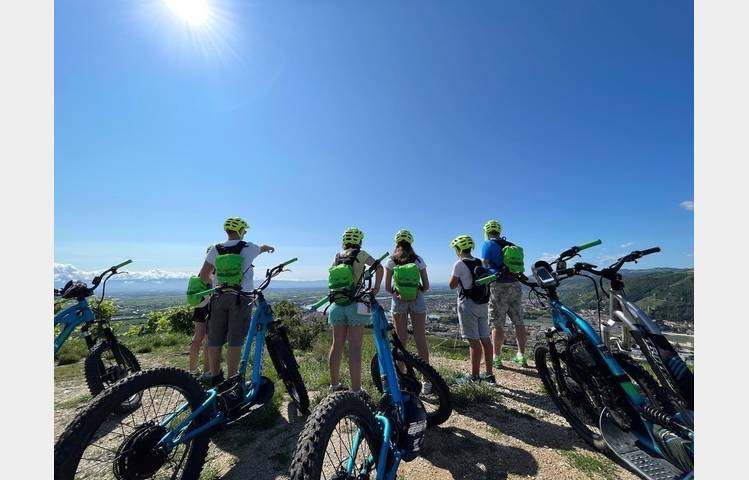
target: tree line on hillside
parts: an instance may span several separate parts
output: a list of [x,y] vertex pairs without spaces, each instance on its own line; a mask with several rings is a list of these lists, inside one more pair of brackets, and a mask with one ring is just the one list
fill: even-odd
[[[694,319],[694,271],[683,269],[660,269],[646,272],[630,271],[623,272],[623,276],[627,298],[635,303],[656,321],[667,321],[693,323]],[[561,300],[574,309],[595,309],[597,304],[596,293],[591,281],[582,277],[576,277],[562,283],[558,291]],[[601,307],[604,311],[608,308],[607,297],[601,292]],[[609,282],[604,280],[603,284],[606,289],[610,288]]]

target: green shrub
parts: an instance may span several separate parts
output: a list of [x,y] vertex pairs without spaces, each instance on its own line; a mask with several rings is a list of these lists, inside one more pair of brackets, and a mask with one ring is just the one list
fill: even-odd
[[311,349],[319,335],[326,330],[326,324],[324,318],[319,316],[309,316],[307,319],[303,318],[302,312],[300,308],[289,301],[284,300],[276,303],[273,307],[274,319],[282,321],[287,328],[290,342],[293,348],[299,350],[307,350]]
[[190,306],[185,305],[170,308],[163,310],[149,312],[145,323],[140,327],[139,335],[144,335],[156,333],[180,333],[188,335],[192,335],[194,330],[193,319],[193,314],[194,308]]

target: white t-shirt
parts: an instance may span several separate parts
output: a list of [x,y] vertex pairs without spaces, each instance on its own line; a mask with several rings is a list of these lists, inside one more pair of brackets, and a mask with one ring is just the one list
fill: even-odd
[[[452,275],[460,279],[460,283],[464,289],[471,289],[473,286],[473,277],[471,272],[469,268],[462,259],[457,261],[454,265]],[[469,257],[464,260],[477,260],[473,257]],[[460,288],[460,284],[459,286],[455,288]]]
[[[260,253],[260,246],[250,242],[245,242],[246,246],[241,250],[241,254],[244,258],[244,266],[245,272],[242,279],[241,288],[243,291],[250,292],[253,288],[253,280],[254,270],[251,264]],[[215,244],[207,253],[205,261],[215,267],[215,260],[218,254]],[[229,240],[221,243],[222,246],[229,247],[235,246],[240,240]],[[214,275],[213,286],[216,286],[216,278]]]
[[[389,258],[385,261],[384,268],[393,271],[396,265],[392,258],[393,257],[387,257]],[[421,257],[417,255],[415,263],[418,267],[420,271],[426,269],[426,264]]]

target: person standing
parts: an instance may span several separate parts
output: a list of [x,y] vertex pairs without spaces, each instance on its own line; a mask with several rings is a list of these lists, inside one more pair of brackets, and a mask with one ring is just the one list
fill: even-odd
[[208,351],[210,368],[212,376],[211,385],[216,386],[224,380],[220,365],[221,350],[224,344],[228,344],[226,359],[228,377],[235,375],[238,371],[241,352],[252,312],[250,293],[253,289],[253,260],[260,254],[266,252],[274,253],[274,248],[267,245],[258,245],[243,240],[249,226],[242,218],[230,217],[224,222],[224,229],[228,237],[225,242],[214,245],[208,252],[199,275],[200,279],[207,283],[213,281],[214,287],[223,287],[223,291],[211,298],[210,315],[207,325]]
[[[330,268],[328,281],[333,301],[328,311],[328,322],[333,328],[333,337],[329,353],[330,391],[333,392],[347,389],[340,381],[340,367],[345,345],[348,343],[348,360],[352,391],[361,393],[361,362],[364,327],[371,322],[370,314],[358,313],[358,304],[349,297],[354,293],[363,276],[365,266],[374,264],[375,260],[362,249],[364,233],[356,227],[350,227],[342,234],[342,251],[337,253]],[[374,296],[379,290],[383,275],[383,266],[378,266],[375,275],[375,284],[372,289]]]
[[[210,381],[212,375],[211,374],[208,355],[207,342],[204,344],[206,325],[210,309],[210,296],[206,296],[202,301],[195,306],[193,313],[194,334],[191,343],[189,353],[189,368],[191,373],[202,381]],[[198,363],[201,347],[203,347],[203,371],[201,376],[198,370]],[[205,253],[210,252],[212,246],[209,246]]]
[[[461,235],[452,240],[451,245],[455,250],[458,260],[454,265],[449,284],[450,289],[459,289],[458,294],[457,308],[460,331],[463,338],[468,340],[470,357],[471,374],[457,379],[458,383],[485,381],[489,383],[496,383],[492,370],[492,346],[490,338],[487,308],[489,293],[487,287],[476,285],[475,281],[483,276],[484,269],[481,260],[473,257],[471,252],[475,245],[473,239],[467,235]],[[485,373],[480,375],[480,369],[482,353],[485,361]]]
[[493,326],[492,338],[493,342],[493,364],[495,368],[502,368],[501,353],[505,337],[504,327],[508,316],[514,326],[518,351],[511,361],[522,367],[527,367],[527,361],[524,355],[527,338],[526,330],[523,322],[521,308],[521,289],[520,282],[508,270],[503,260],[503,247],[515,245],[501,237],[502,225],[496,220],[488,220],[483,228],[486,240],[483,245],[481,254],[484,266],[497,276],[497,280],[490,285],[489,319]]
[[[392,294],[391,307],[391,312],[398,337],[405,347],[408,340],[408,321],[410,316],[415,341],[418,354],[425,362],[429,363],[429,354],[426,336],[426,304],[424,294],[429,288],[429,281],[425,262],[413,249],[413,235],[407,230],[401,229],[395,235],[396,248],[385,264],[385,290]],[[432,390],[432,384],[425,380],[422,384],[422,392],[428,396]]]

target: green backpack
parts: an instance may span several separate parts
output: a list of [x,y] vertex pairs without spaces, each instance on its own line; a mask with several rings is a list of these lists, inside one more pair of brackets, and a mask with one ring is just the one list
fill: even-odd
[[244,273],[245,273],[244,258],[241,254],[242,249],[247,245],[245,241],[239,241],[236,245],[229,247],[218,244],[215,246],[218,252],[215,262],[215,272],[218,285],[232,287],[240,287]]
[[353,266],[357,259],[360,249],[352,249],[345,252],[337,254],[335,260],[334,265],[329,268],[328,286],[333,296],[334,302],[339,305],[347,305],[351,303],[351,296],[356,285],[356,281],[354,278]]
[[521,247],[514,245],[504,246],[502,250],[503,262],[511,273],[524,273],[524,255],[523,250]]
[[420,272],[417,263],[413,262],[402,265],[396,265],[393,270],[393,289],[398,292],[402,300],[409,301],[416,300],[418,293],[421,279]]
[[197,276],[192,276],[189,278],[188,285],[186,294],[188,305],[195,306],[202,302],[205,297],[203,296],[197,296],[196,294],[210,289],[212,287],[205,283]]

